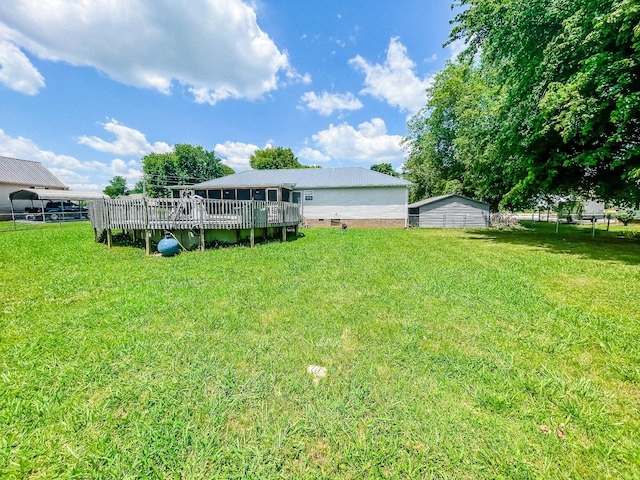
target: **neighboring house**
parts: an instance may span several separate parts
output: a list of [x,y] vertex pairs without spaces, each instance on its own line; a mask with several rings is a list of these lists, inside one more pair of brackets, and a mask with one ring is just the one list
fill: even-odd
[[426,199],[409,205],[410,225],[418,227],[453,228],[481,228],[490,226],[490,213],[488,204],[456,194],[451,194]]
[[288,201],[301,204],[303,217],[307,226],[338,226],[345,224],[351,227],[406,227],[408,220],[407,211],[409,182],[384,174],[360,167],[322,168],[275,170],[250,170],[204,182],[190,187],[198,195],[204,198],[217,199]]
[[[9,197],[10,193],[23,189],[37,189],[68,190],[68,187],[60,180],[56,177],[39,162],[23,160],[8,157],[0,156],[0,216],[5,216],[11,213],[11,205]],[[24,212],[24,208],[31,206],[31,201],[18,200],[13,202],[16,211]]]
[[593,200],[589,200],[591,201],[584,202],[582,209],[581,215],[582,219],[590,220],[593,219],[601,219],[605,218],[605,206],[604,202],[600,202]]

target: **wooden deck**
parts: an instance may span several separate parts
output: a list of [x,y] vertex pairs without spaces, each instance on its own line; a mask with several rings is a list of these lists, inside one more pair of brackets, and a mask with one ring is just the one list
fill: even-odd
[[103,230],[107,231],[109,241],[112,229],[121,229],[125,231],[144,231],[148,249],[150,232],[185,230],[199,230],[204,240],[204,232],[208,230],[250,230],[252,246],[255,229],[265,229],[271,227],[281,228],[284,240],[287,227],[297,227],[301,222],[302,218],[299,204],[287,202],[275,202],[246,200],[219,200],[196,198],[173,199],[165,198],[144,198],[140,199],[105,199],[93,201],[88,205],[92,226],[96,232]]

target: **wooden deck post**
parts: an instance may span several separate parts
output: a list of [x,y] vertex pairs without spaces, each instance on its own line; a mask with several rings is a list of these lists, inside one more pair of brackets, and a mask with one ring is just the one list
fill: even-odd
[[206,243],[205,242],[205,230],[201,225],[200,230],[200,241],[201,251],[204,252],[205,250]]
[[94,230],[94,242],[97,243],[98,243],[98,235],[97,231],[98,232],[97,228],[92,229]]
[[252,225],[250,232],[250,247],[253,248],[254,248],[255,242],[255,227]]
[[286,242],[287,240],[287,229],[286,225],[282,227],[282,242]]
[[112,233],[111,228],[108,228],[107,231],[107,242],[108,248],[111,248],[112,246]]
[[151,251],[150,240],[149,230],[147,229],[145,229],[145,251],[146,255],[150,255]]

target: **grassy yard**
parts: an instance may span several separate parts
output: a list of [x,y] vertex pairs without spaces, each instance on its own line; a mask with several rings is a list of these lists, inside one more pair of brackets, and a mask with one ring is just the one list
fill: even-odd
[[[590,237],[590,230],[563,226],[557,236],[552,225],[535,224],[532,230],[511,231],[371,230],[308,230],[296,241],[186,253],[173,258],[146,257],[141,249],[95,244],[89,223],[0,233],[0,478],[454,478],[640,478],[640,240],[620,237],[621,227]],[[315,384],[307,366],[325,365],[328,375]]]

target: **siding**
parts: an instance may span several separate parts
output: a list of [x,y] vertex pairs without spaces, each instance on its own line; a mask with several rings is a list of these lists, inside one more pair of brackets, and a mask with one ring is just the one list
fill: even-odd
[[489,210],[480,209],[476,206],[467,204],[458,200],[444,204],[440,203],[435,205],[425,205],[420,208],[419,218],[418,222],[420,227],[452,228],[481,228],[489,226]]
[[294,189],[300,191],[303,205],[303,215],[307,218],[322,219],[407,219],[407,206],[408,190],[404,185],[400,187],[381,187],[308,189],[313,191],[313,201],[304,201],[304,189]]

